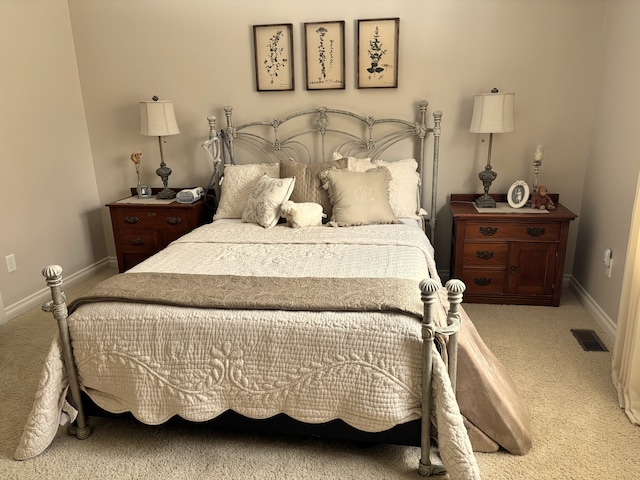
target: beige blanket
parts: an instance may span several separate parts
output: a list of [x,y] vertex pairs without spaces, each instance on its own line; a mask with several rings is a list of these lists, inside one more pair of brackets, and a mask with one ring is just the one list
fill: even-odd
[[[230,408],[252,418],[264,418],[282,412],[304,422],[317,423],[339,418],[364,431],[382,431],[394,425],[419,418],[421,382],[421,327],[414,314],[420,308],[414,300],[403,300],[410,308],[398,308],[395,301],[379,297],[374,312],[340,311],[248,310],[246,305],[258,283],[228,289],[234,305],[245,304],[244,308],[216,309],[142,303],[100,302],[80,305],[69,318],[76,359],[84,389],[98,405],[112,412],[131,411],[140,421],[156,424],[176,415],[196,421],[207,420]],[[373,277],[402,279],[415,285],[429,273],[437,280],[431,247],[419,229],[400,225],[331,229],[322,227],[303,229],[276,227],[267,231],[253,224],[217,223],[193,231],[121,277],[146,279],[144,284],[136,283],[135,289],[153,293],[156,288],[153,278],[174,278],[164,286],[174,291],[176,299],[194,286],[182,274],[253,276],[280,283],[284,297],[293,283],[306,282],[313,294],[359,277],[362,290]],[[503,366],[486,347],[464,314],[463,327],[468,334],[461,336],[458,387],[464,394],[461,404],[474,447],[481,444],[481,451],[503,447],[515,453],[525,453],[531,446],[529,420],[522,400]],[[60,414],[60,393],[65,389],[59,373],[59,346],[54,342],[45,375],[16,458],[38,455],[51,441],[58,426],[53,422]],[[476,462],[455,439],[468,437],[464,430],[461,435],[459,410],[445,375],[433,390],[443,408],[438,408],[440,445],[452,471],[459,460],[463,473]],[[202,297],[222,295],[205,282],[199,287]],[[401,285],[390,279],[381,293]],[[144,402],[148,394],[162,402]],[[436,355],[433,361],[440,366],[442,360]],[[444,370],[436,367],[433,374],[437,376]],[[437,315],[442,322],[444,309]]]
[[390,278],[375,279],[369,278],[258,277],[225,275],[219,276],[146,272],[122,274],[109,278],[69,305],[69,312],[73,312],[79,305],[99,301],[121,301],[146,304],[167,305],[202,308],[210,308],[309,311],[370,311],[403,313],[422,319],[423,311],[418,284],[414,280]]

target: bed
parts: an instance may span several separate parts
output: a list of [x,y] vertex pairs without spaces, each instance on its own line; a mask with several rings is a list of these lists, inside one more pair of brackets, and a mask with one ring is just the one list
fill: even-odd
[[[413,120],[364,116],[341,109],[315,108],[264,121],[235,124],[232,107],[225,107],[226,127],[218,131],[215,117],[209,117],[210,135],[203,145],[212,158],[214,172],[208,189],[214,193],[216,212],[211,223],[197,228],[126,272],[113,276],[67,306],[62,289],[62,267],[50,266],[43,271],[53,296],[48,305],[60,327],[44,366],[42,379],[15,458],[26,459],[38,455],[54,441],[60,419],[72,419],[68,431],[84,439],[91,434],[85,410],[88,403],[110,413],[128,412],[145,424],[160,424],[176,416],[198,422],[220,419],[230,414],[282,428],[282,417],[299,432],[420,446],[421,456],[417,471],[424,476],[448,472],[451,478],[480,478],[473,451],[505,450],[522,455],[532,446],[529,419],[522,399],[503,365],[489,351],[461,306],[464,284],[454,279],[443,285],[436,267],[432,242],[435,231],[441,111],[433,112],[433,127],[427,124],[427,101],[420,101]],[[284,201],[321,205],[326,217],[321,223],[294,229],[281,218],[280,209]],[[433,438],[444,466],[430,460]],[[427,163],[427,145],[432,153]]]

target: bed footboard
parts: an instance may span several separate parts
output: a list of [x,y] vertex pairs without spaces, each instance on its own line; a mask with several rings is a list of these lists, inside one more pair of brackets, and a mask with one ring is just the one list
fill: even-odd
[[[440,327],[435,324],[435,309],[440,307],[438,295],[441,288],[439,283],[431,278],[420,282],[421,298],[424,305],[424,315],[422,325],[423,350],[422,355],[422,392],[421,433],[420,437],[421,453],[418,470],[421,475],[429,476],[447,473],[442,465],[432,464],[430,459],[431,437],[433,355],[436,351],[434,342],[436,334],[448,336],[447,348],[448,364],[448,375],[455,393],[458,340],[457,336],[460,325],[459,307],[465,288],[464,283],[458,280],[449,280],[446,285],[449,307],[447,315],[447,325]],[[57,321],[64,360],[72,401],[78,413],[75,423],[68,427],[68,433],[80,439],[89,438],[91,432],[83,406],[78,375],[73,354],[68,325],[68,313],[65,296],[62,290],[62,267],[55,265],[45,267],[42,272],[51,291],[51,300],[43,305],[43,310],[51,312]]]
[[418,469],[419,473],[424,476],[441,475],[446,474],[446,469],[441,465],[433,464],[430,459],[431,441],[432,384],[434,341],[436,333],[448,336],[447,349],[449,361],[448,372],[454,393],[455,392],[458,340],[457,335],[460,325],[459,312],[458,308],[461,302],[465,286],[462,281],[454,279],[448,281],[445,285],[450,306],[447,315],[447,327],[439,327],[435,325],[434,318],[438,292],[440,288],[439,283],[432,279],[427,279],[420,282],[421,296],[424,307],[424,314],[422,328],[423,349],[422,354],[422,386],[421,439],[421,456]]
[[44,304],[41,308],[45,311],[51,312],[57,321],[66,371],[74,407],[78,412],[75,424],[70,424],[67,430],[69,434],[77,436],[78,439],[87,439],[91,434],[91,430],[88,425],[82,402],[79,382],[71,344],[67,320],[68,314],[65,295],[61,288],[62,282],[62,267],[54,264],[43,269],[42,274],[46,279],[48,288],[50,287],[52,300]]

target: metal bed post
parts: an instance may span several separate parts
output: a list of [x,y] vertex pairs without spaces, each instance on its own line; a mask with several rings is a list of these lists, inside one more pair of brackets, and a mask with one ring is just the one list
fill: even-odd
[[435,245],[435,232],[437,220],[437,186],[438,172],[439,150],[439,143],[441,131],[441,121],[443,112],[438,110],[433,112],[434,122],[434,126],[432,130],[434,140],[432,166],[432,185],[431,210],[429,213],[429,218],[430,240]]
[[445,285],[448,295],[449,307],[447,315],[447,327],[437,328],[435,333],[441,333],[446,335],[450,338],[447,343],[448,361],[448,373],[451,381],[451,385],[454,393],[456,392],[457,374],[458,344],[458,332],[460,328],[460,320],[459,307],[462,302],[464,292],[466,288],[465,284],[461,280],[455,279],[450,279]]
[[79,381],[71,344],[67,319],[68,313],[65,296],[61,289],[62,281],[62,267],[54,264],[43,269],[42,274],[47,279],[47,284],[50,288],[52,300],[46,303],[42,307],[43,311],[52,312],[55,319],[57,320],[66,371],[72,398],[78,413],[76,420],[76,425],[70,424],[67,431],[70,435],[74,435],[79,439],[87,439],[91,434],[91,430],[88,425],[82,402]]
[[435,327],[433,316],[433,309],[436,302],[437,294],[440,287],[439,283],[433,279],[427,279],[420,282],[421,298],[424,305],[424,313],[422,325],[422,337],[423,341],[422,358],[422,390],[421,413],[421,456],[418,469],[419,474],[424,476],[439,475],[446,473],[446,469],[441,465],[433,465],[430,460],[431,442],[431,429],[432,377],[433,361],[432,357],[434,349]]
[[434,307],[440,287],[439,283],[432,279],[427,279],[420,282],[421,298],[424,305],[424,313],[422,327],[423,348],[422,353],[422,390],[421,433],[421,455],[418,472],[422,475],[427,476],[444,474],[447,470],[441,465],[433,465],[430,460],[431,440],[431,427],[433,355],[435,351],[435,334],[448,335],[447,349],[448,355],[448,373],[454,395],[456,390],[458,342],[458,333],[460,326],[459,306],[462,301],[463,293],[466,287],[462,281],[455,279],[449,280],[446,285],[449,307],[447,314],[447,325],[443,327],[437,327],[434,322]]

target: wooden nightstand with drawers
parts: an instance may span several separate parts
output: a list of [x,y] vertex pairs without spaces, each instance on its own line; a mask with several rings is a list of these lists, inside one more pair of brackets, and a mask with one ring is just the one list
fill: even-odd
[[203,200],[190,204],[182,204],[175,202],[157,201],[153,198],[141,199],[133,196],[107,205],[110,210],[119,271],[123,272],[131,268],[165,247],[174,240],[203,224]]
[[[576,218],[575,214],[557,202],[557,195],[552,196],[557,208],[546,213],[526,213],[526,210],[514,209],[512,213],[479,213],[473,204],[474,194],[452,194],[450,205],[453,215],[453,224],[451,262],[451,276],[462,280],[466,284],[465,301],[471,303],[516,304],[558,306],[560,302],[565,256],[570,222]],[[493,195],[498,202],[506,202],[506,195]]]

